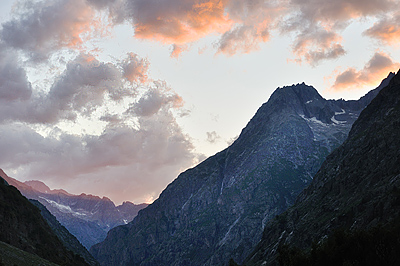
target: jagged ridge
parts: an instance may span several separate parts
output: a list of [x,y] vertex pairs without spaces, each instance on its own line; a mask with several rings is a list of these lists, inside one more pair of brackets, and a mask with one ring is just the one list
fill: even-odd
[[303,249],[310,248],[312,242],[320,242],[337,228],[352,230],[359,229],[368,229],[378,225],[384,225],[399,217],[400,210],[400,148],[400,75],[398,72],[387,87],[383,89],[363,112],[353,126],[346,141],[328,157],[310,185],[298,198],[296,205],[275,219],[269,222],[265,229],[262,239],[245,265],[275,265],[278,245],[284,244]]
[[278,89],[272,94],[268,102],[262,105],[234,143],[225,150],[209,158],[194,168],[183,173],[167,187],[156,201],[145,209],[128,225],[119,227],[110,231],[105,241],[91,248],[91,253],[104,265],[221,265],[226,263],[231,257],[240,262],[246,257],[260,238],[266,222],[280,213],[293,203],[297,195],[311,180],[325,158],[330,152],[344,141],[351,126],[361,110],[368,101],[349,103],[342,101],[328,101],[322,98],[314,88],[303,83]]

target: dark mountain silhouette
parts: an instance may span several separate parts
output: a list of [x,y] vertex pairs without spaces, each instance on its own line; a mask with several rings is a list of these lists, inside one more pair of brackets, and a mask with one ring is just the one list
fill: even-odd
[[281,265],[400,265],[400,246],[398,240],[400,236],[400,162],[400,73],[391,79],[388,86],[382,89],[363,112],[353,126],[346,141],[327,158],[311,183],[299,196],[295,205],[266,225],[261,241],[247,261],[245,265],[278,265],[278,253]]
[[15,256],[19,256],[18,249],[36,255],[48,261],[61,265],[89,265],[83,258],[67,249],[52,230],[49,225],[41,215],[40,210],[26,199],[15,187],[11,186],[0,176],[0,241],[10,245],[17,249],[13,249],[3,243],[1,246],[2,260],[8,260],[9,257]]
[[137,214],[139,210],[145,208],[148,204],[141,204],[137,205],[130,202],[125,202],[121,205],[117,206],[109,199],[105,197],[101,198],[97,196],[83,194],[79,195],[73,195],[61,189],[55,190],[51,190],[47,185],[40,181],[31,181],[21,182],[13,178],[9,177],[0,169],[0,175],[2,174],[8,183],[18,188],[23,195],[27,198],[37,200],[47,208],[66,229],[71,233],[88,249],[93,245],[100,242],[105,239],[108,231],[116,226],[125,224],[132,220]]
[[209,158],[194,168],[183,173],[166,188],[155,202],[140,212],[136,218],[128,225],[120,226],[110,231],[105,241],[92,247],[90,251],[102,265],[225,265],[230,257],[239,262],[243,261],[260,239],[266,223],[293,204],[298,194],[308,185],[328,154],[345,140],[352,125],[361,111],[388,81],[393,77],[392,73],[378,88],[357,101],[325,100],[314,88],[303,83],[277,89],[271,96],[268,102],[262,105],[234,143],[226,149]]

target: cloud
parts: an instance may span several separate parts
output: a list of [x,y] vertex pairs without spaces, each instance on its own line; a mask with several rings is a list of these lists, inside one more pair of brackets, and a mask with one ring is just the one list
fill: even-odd
[[[82,53],[65,65],[65,69],[55,77],[53,83],[47,88],[38,89],[32,87],[14,49],[0,42],[0,113],[0,164],[4,169],[18,173],[17,178],[39,179],[44,181],[54,188],[63,188],[73,193],[91,193],[97,195],[105,195],[118,202],[129,200],[140,202],[154,200],[162,189],[175,178],[179,173],[197,162],[198,155],[194,153],[194,148],[189,137],[183,133],[175,118],[182,111],[183,99],[163,81],[153,81],[147,77],[148,61],[130,53],[123,60],[112,63],[101,62],[91,55]],[[82,118],[91,121],[97,128],[97,134],[92,133],[88,134],[85,130],[94,131],[87,127],[82,127]]]
[[183,99],[169,88],[167,86],[166,82],[160,81],[154,81],[152,88],[148,89],[142,97],[136,102],[131,104],[129,110],[128,108],[127,113],[133,114],[137,116],[144,117],[152,116],[157,113],[161,110],[166,108],[168,109],[175,108],[179,108],[183,106]]
[[299,9],[302,17],[308,20],[319,21],[327,21],[331,22],[338,21],[347,21],[356,18],[374,15],[390,10],[396,1],[390,0],[339,0],[335,1],[323,0],[291,0],[291,3],[294,7]]
[[365,86],[374,85],[378,84],[389,72],[395,71],[400,68],[400,64],[396,62],[393,62],[389,55],[382,52],[376,52],[373,56],[367,63],[362,70],[359,71],[354,68],[349,68],[342,72],[338,74],[333,75],[335,80],[332,89],[337,91],[344,90],[355,89],[359,89]]
[[210,132],[206,132],[207,136],[207,140],[209,143],[213,143],[212,144],[217,142],[221,137],[214,131]]
[[85,0],[51,0],[49,1],[27,1],[19,6],[17,15],[11,20],[2,24],[2,28],[0,32],[1,39],[9,46],[23,50],[35,60],[42,60],[47,59],[50,54],[59,49],[69,47],[77,48],[83,45],[85,36],[100,26],[99,22],[95,18],[95,13],[94,9],[87,5]]
[[187,50],[188,48],[188,46],[186,45],[181,45],[173,44],[172,46],[172,50],[170,56],[173,58],[179,58],[182,53],[183,52]]
[[[171,57],[178,57],[182,51],[189,49],[191,43],[210,35],[218,36],[219,40],[213,44],[217,51],[230,56],[240,53],[248,53],[260,48],[260,44],[268,41],[274,37],[274,33],[286,34],[294,38],[293,51],[297,62],[305,62],[315,66],[324,60],[335,59],[346,54],[339,32],[357,19],[379,17],[391,11],[397,1],[391,0],[341,0],[333,2],[326,0],[299,0],[277,1],[246,0],[111,0],[50,0],[52,1],[28,2],[20,5],[17,15],[10,21],[3,23],[0,33],[3,40],[8,45],[26,52],[34,59],[43,60],[56,50],[64,48],[82,49],[84,42],[100,32],[104,31],[110,26],[130,22],[135,30],[135,38],[153,40],[173,47]],[[377,38],[393,45],[398,39],[397,18],[390,17],[384,18],[365,33],[369,36]],[[102,24],[98,17],[107,12],[109,20]],[[125,77],[132,82],[131,73],[127,72]],[[146,64],[136,65],[146,68]]]
[[345,54],[345,50],[341,44],[341,37],[332,31],[328,31],[322,27],[313,25],[308,28],[304,29],[301,33],[297,35],[296,40],[293,46],[293,52],[298,57],[294,60],[300,63],[305,61],[311,65],[317,65],[320,61],[328,59],[334,59],[339,57]]
[[209,0],[205,1],[193,0],[164,0],[160,1],[152,0],[126,1],[127,9],[124,13],[125,19],[131,21],[135,29],[135,37],[159,41],[165,44],[174,44],[172,56],[178,56],[182,49],[183,45],[196,41],[208,35],[219,35],[220,39],[215,44],[218,53],[229,55],[240,53],[248,53],[260,48],[260,44],[271,40],[273,31],[294,36],[293,52],[296,57],[295,61],[304,62],[315,65],[324,60],[335,59],[345,54],[345,50],[342,44],[342,39],[338,31],[344,29],[355,19],[381,15],[390,10],[395,1],[389,0],[380,1],[376,0],[354,0],[350,1],[344,0],[335,1],[319,0],[266,1],[258,0]]
[[381,41],[386,44],[394,46],[398,46],[400,39],[400,15],[395,15],[393,16],[386,16],[382,18],[371,27],[364,32],[364,35],[377,39]]
[[266,42],[269,38],[269,33],[267,29],[258,29],[253,26],[240,25],[224,33],[221,38],[218,44],[218,52],[223,53],[229,55],[233,55],[239,53],[248,53],[259,49],[259,42]]
[[146,82],[148,78],[147,74],[149,66],[149,63],[147,59],[141,59],[137,54],[133,53],[129,53],[128,58],[123,61],[122,60],[121,66],[123,70],[123,75],[126,79],[132,83],[137,82],[144,83]]
[[167,44],[185,44],[199,39],[211,33],[226,31],[230,26],[232,22],[230,21],[225,13],[224,6],[226,0],[208,0],[204,1],[196,0],[187,1],[183,0],[138,0],[127,2],[130,17],[135,29],[135,35],[137,38],[157,40]]
[[129,200],[140,202],[147,200],[149,195],[156,197],[161,190],[182,171],[193,164],[196,158],[193,152],[193,146],[188,137],[184,135],[171,113],[166,111],[151,117],[141,118],[137,129],[125,125],[107,128],[99,135],[88,135],[78,136],[59,131],[47,136],[42,136],[28,126],[22,124],[0,125],[0,148],[3,152],[0,156],[0,163],[4,169],[24,169],[19,173],[29,179],[39,179],[43,180],[52,186],[61,187],[74,193],[92,193],[98,195],[105,195],[118,202]]
[[229,55],[233,55],[239,53],[248,53],[259,49],[259,44],[270,40],[270,31],[276,27],[275,22],[276,19],[285,14],[286,8],[281,2],[269,2],[257,0],[255,1],[249,1],[231,0],[226,5],[226,10],[230,18],[235,22],[228,31],[224,32],[217,44],[218,52]]
[[[24,92],[26,95],[17,102],[12,102],[8,101],[0,106],[0,121],[15,121],[45,124],[49,123],[54,124],[64,120],[74,120],[80,115],[89,116],[108,99],[115,101],[119,101],[126,97],[130,97],[136,95],[136,88],[129,86],[125,86],[122,81],[126,71],[122,72],[120,68],[116,65],[109,63],[100,62],[91,55],[81,54],[68,63],[65,70],[61,75],[57,77],[47,93],[42,93],[30,94],[29,83],[23,79],[25,74],[20,69],[20,80],[26,88],[20,89],[20,92]],[[136,74],[138,80],[143,79],[142,73],[139,70]],[[4,82],[14,82],[9,78],[13,76],[8,74]],[[136,73],[130,73],[132,79]],[[141,63],[141,59],[136,58]],[[132,54],[127,56],[131,58]]]
[[226,142],[228,146],[230,146],[238,139],[239,135],[238,135],[236,136],[235,136],[231,138],[227,141]]
[[24,101],[30,98],[32,93],[32,89],[31,85],[28,81],[26,73],[24,68],[19,64],[16,53],[11,49],[7,48],[3,43],[0,43],[0,104],[4,104],[17,101]]

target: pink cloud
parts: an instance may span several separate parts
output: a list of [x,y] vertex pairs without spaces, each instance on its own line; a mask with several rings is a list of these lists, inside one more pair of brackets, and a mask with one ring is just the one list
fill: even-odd
[[369,86],[378,84],[389,72],[395,71],[399,69],[400,65],[399,63],[393,61],[390,56],[382,52],[376,52],[370,60],[366,64],[363,69],[357,70],[354,68],[348,68],[344,71],[339,73],[335,73],[328,79],[335,79],[334,84],[331,89],[338,91],[343,90],[350,90],[359,89],[365,86]]
[[164,0],[160,1],[150,0],[140,0],[136,1],[129,1],[128,5],[132,11],[132,18],[135,30],[135,35],[137,38],[157,40],[167,44],[185,44],[199,39],[211,33],[218,32],[224,32],[229,28],[232,23],[225,13],[224,8],[226,1],[216,0],[199,1],[199,0],[186,1],[178,0]]
[[188,50],[188,46],[186,45],[181,45],[173,44],[172,46],[172,50],[170,56],[173,58],[179,58],[182,53],[187,50]]
[[340,36],[334,32],[326,29],[320,26],[312,26],[309,28],[303,29],[302,32],[297,35],[296,40],[293,46],[293,51],[297,58],[294,60],[300,63],[304,61],[312,65],[317,65],[320,61],[328,59],[334,59],[339,57],[345,54],[345,51],[341,43],[342,40]]
[[0,158],[0,163],[4,169],[19,169],[19,175],[15,178],[37,179],[42,180],[54,188],[62,188],[77,194],[82,192],[108,196],[113,200],[119,202],[130,200],[137,202],[149,201],[149,195],[155,199],[163,188],[175,178],[180,172],[193,165],[196,156],[193,152],[193,146],[188,137],[181,130],[171,113],[163,111],[156,116],[141,118],[136,129],[125,125],[121,125],[106,128],[99,136],[93,135],[85,135],[81,136],[70,134],[57,130],[48,136],[42,136],[27,125],[0,125],[0,133],[2,137],[0,144],[1,153]]
[[134,82],[138,82],[143,83],[147,82],[148,77],[147,72],[148,72],[149,64],[148,60],[139,58],[137,54],[131,53],[129,53],[127,58],[123,61],[122,61],[121,65],[123,69],[123,75],[126,79],[132,83]]
[[0,35],[3,41],[9,46],[20,49],[31,55],[33,59],[40,60],[46,59],[50,53],[65,47],[78,48],[83,45],[86,36],[91,32],[100,27],[100,23],[95,18],[95,10],[87,4],[85,0],[54,0],[35,2],[28,1],[19,7],[17,15],[11,20],[2,24]]
[[386,44],[393,46],[398,46],[400,41],[400,15],[395,15],[397,16],[388,16],[381,19],[377,22],[370,28],[365,31],[364,33],[365,35],[379,40]]

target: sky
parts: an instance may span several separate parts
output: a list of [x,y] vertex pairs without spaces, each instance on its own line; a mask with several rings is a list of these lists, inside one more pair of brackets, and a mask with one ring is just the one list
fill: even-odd
[[278,0],[272,1],[250,0],[1,0],[0,6],[0,167],[9,175],[21,181],[41,180],[54,189],[62,188],[73,194],[83,193],[109,197],[117,204],[127,201],[138,203],[154,201],[165,187],[182,172],[226,147],[235,140],[250,119],[276,88],[304,82],[315,87],[324,98],[331,99],[357,99],[375,87],[391,72],[397,72],[400,66],[400,6],[398,0]]

